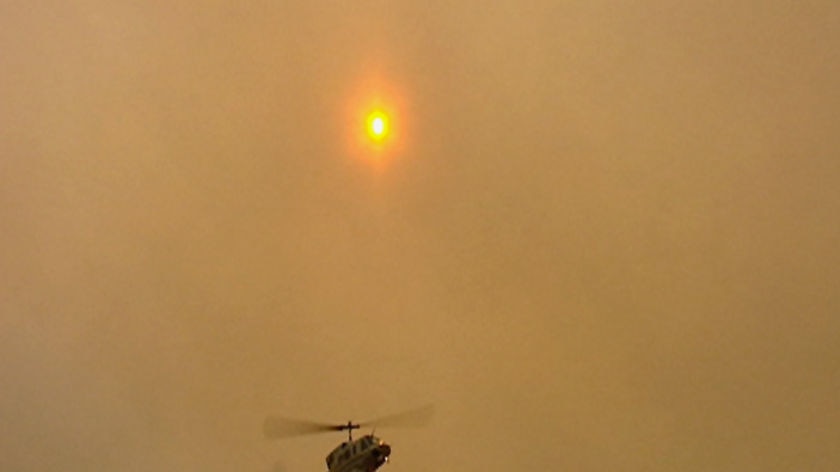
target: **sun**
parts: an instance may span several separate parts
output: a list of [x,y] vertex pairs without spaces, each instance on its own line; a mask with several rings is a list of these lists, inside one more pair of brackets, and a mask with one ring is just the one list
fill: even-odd
[[348,156],[379,171],[387,169],[405,156],[412,119],[408,114],[406,95],[394,82],[369,77],[361,80],[356,91],[349,95],[342,121],[342,125],[346,138]]
[[376,143],[381,143],[389,136],[389,118],[387,114],[381,110],[374,110],[367,115],[366,124],[366,131],[369,139]]

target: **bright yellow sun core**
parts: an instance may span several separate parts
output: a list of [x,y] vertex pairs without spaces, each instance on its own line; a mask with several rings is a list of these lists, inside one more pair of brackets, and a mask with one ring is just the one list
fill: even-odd
[[384,129],[384,122],[382,118],[378,117],[373,119],[372,126],[372,130],[374,134],[379,135],[383,133]]
[[382,141],[388,134],[388,117],[382,111],[376,111],[369,114],[367,120],[367,133],[370,138],[375,141]]

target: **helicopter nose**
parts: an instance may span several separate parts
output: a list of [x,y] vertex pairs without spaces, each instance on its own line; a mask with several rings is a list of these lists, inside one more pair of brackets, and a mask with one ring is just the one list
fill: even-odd
[[377,448],[373,450],[374,455],[381,458],[387,459],[391,452],[391,449],[389,445],[382,442]]

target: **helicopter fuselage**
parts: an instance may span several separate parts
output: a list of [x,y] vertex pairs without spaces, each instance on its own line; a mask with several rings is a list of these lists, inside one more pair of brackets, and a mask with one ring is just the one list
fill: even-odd
[[329,472],[373,472],[388,461],[391,449],[388,444],[372,435],[367,435],[357,439],[345,442],[336,447],[326,458],[326,462]]

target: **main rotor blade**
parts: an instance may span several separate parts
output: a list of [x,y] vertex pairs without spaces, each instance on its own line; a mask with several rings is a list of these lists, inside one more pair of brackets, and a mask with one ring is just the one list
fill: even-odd
[[362,423],[364,425],[378,427],[420,427],[424,426],[430,422],[434,414],[434,407],[431,403],[414,409],[385,416]]
[[267,438],[281,438],[312,434],[330,431],[338,431],[342,430],[342,425],[338,425],[274,416],[269,416],[264,422],[263,428],[264,434]]

